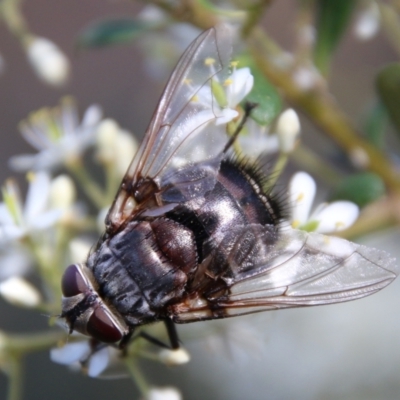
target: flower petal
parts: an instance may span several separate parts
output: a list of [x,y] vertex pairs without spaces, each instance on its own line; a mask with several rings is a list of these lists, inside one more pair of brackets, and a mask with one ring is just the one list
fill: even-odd
[[50,357],[52,361],[60,364],[67,365],[81,361],[88,357],[91,351],[91,349],[88,341],[85,340],[80,342],[72,343],[67,344],[61,348],[54,348],[50,350]]
[[0,283],[0,295],[7,301],[12,304],[17,306],[21,306],[30,308],[38,306],[41,300],[41,296],[38,290],[31,284],[24,279],[17,276],[13,276],[4,281]]
[[319,221],[318,229],[317,227],[316,232],[324,233],[335,232],[347,229],[355,222],[358,217],[359,213],[359,209],[357,205],[351,202],[347,201],[338,201],[332,203],[321,209],[316,211],[310,219]]
[[291,209],[291,218],[292,226],[296,228],[304,224],[308,219],[316,191],[316,184],[313,178],[308,174],[304,172],[298,172],[290,179],[288,192]]
[[30,183],[29,187],[26,200],[24,213],[24,217],[26,224],[30,225],[45,209],[47,205],[50,187],[50,175],[44,172],[37,172],[39,173],[29,175]]
[[35,230],[39,230],[46,229],[52,226],[62,217],[63,213],[64,212],[60,209],[54,209],[43,213],[37,218],[31,221],[30,220],[30,224],[29,228],[31,228]]
[[228,108],[221,110],[217,116],[215,123],[217,126],[220,125],[226,124],[228,123],[238,116],[239,114],[237,111],[229,108]]
[[248,67],[235,70],[227,80],[225,83],[226,87],[226,95],[229,107],[232,108],[236,107],[247,95],[251,90],[253,86],[254,82],[254,78],[249,68]]
[[109,355],[109,351],[108,347],[105,347],[95,352],[90,358],[88,364],[88,376],[92,377],[96,377],[100,375],[107,367],[109,363],[110,359]]
[[10,213],[8,208],[6,204],[4,203],[0,203],[0,225],[14,225],[15,223],[15,222],[11,214]]
[[102,116],[102,110],[100,106],[96,104],[89,106],[84,113],[81,125],[85,129],[89,127],[91,128],[98,124],[101,120]]
[[8,162],[9,167],[15,171],[19,172],[31,170],[35,169],[35,165],[37,162],[37,154],[23,154],[21,155],[11,156]]

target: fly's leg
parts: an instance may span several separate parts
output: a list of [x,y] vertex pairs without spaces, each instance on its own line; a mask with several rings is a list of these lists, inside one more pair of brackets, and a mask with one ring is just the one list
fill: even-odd
[[157,346],[170,350],[175,350],[180,348],[180,343],[176,329],[174,324],[172,320],[166,319],[164,322],[166,326],[167,331],[170,342],[170,345],[169,345],[154,337],[143,331],[140,332],[134,339],[140,337]]
[[243,128],[247,120],[250,115],[252,110],[258,106],[258,103],[246,102],[244,106],[244,114],[238,126],[237,126],[235,131],[229,140],[226,144],[223,150],[223,153],[226,153],[233,144]]
[[174,350],[180,348],[180,343],[179,338],[177,333],[175,324],[172,320],[168,319],[166,319],[165,322],[166,327],[169,338],[170,339],[171,347]]

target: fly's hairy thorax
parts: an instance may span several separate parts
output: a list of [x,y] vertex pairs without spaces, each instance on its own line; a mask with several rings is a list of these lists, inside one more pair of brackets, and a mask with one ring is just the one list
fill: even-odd
[[88,265],[100,286],[99,291],[100,296],[113,306],[125,317],[129,324],[137,325],[173,316],[167,314],[173,311],[173,304],[181,302],[187,297],[193,297],[194,292],[199,291],[206,300],[224,291],[226,279],[235,274],[235,266],[240,264],[240,270],[252,267],[244,262],[254,250],[256,237],[241,238],[241,250],[234,255],[244,260],[230,260],[232,249],[237,244],[239,227],[253,225],[258,226],[277,225],[281,212],[274,202],[263,192],[262,184],[254,168],[238,161],[229,159],[222,161],[214,188],[202,196],[183,202],[164,214],[153,217],[138,217],[126,225],[123,230],[105,239],[89,258]]

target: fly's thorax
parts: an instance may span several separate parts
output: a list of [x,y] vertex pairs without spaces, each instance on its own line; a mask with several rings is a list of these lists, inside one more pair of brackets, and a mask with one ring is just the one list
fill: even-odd
[[83,264],[71,264],[65,271],[62,280],[62,312],[61,317],[65,318],[71,332],[76,331],[106,343],[114,343],[119,341],[129,334],[129,328],[115,309],[109,305],[105,303],[98,293],[98,285],[91,271]]

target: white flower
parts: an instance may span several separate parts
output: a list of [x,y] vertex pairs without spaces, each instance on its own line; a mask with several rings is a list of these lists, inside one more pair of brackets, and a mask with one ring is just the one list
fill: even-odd
[[35,307],[39,305],[41,301],[41,296],[37,289],[32,285],[24,279],[17,276],[14,276],[0,283],[0,295],[7,301],[12,304],[17,306],[21,306],[30,308]]
[[288,153],[292,152],[295,146],[298,137],[300,133],[300,122],[296,112],[292,109],[288,109],[281,114],[278,119],[276,129],[278,137],[281,152]]
[[17,240],[29,235],[31,235],[38,231],[44,230],[52,226],[58,221],[61,216],[61,211],[58,209],[52,209],[48,207],[51,183],[49,174],[42,172],[35,174],[29,174],[29,186],[24,206],[22,202],[17,185],[11,180],[7,182],[3,192],[4,202],[0,203],[0,243],[6,243],[9,241]]
[[316,207],[315,211],[310,216],[310,212],[316,191],[316,186],[315,182],[311,176],[304,172],[298,172],[292,178],[289,184],[289,199],[291,207],[291,223],[293,228],[297,228],[309,231],[314,231],[322,233],[330,233],[340,231],[349,228],[356,220],[359,214],[359,210],[358,206],[351,202],[347,201],[337,201],[330,204],[323,203]]
[[51,169],[76,161],[88,147],[94,144],[95,140],[96,129],[101,119],[101,111],[99,107],[95,105],[90,106],[86,111],[84,115],[81,123],[79,123],[79,118],[75,103],[71,98],[63,98],[60,106],[53,109],[42,109],[30,115],[26,121],[23,121],[20,125],[21,132],[26,141],[40,152],[36,154],[23,155],[15,156],[10,159],[10,166],[14,169],[19,171]]
[[[60,348],[54,348],[50,350],[50,357],[52,361],[60,364],[69,366],[72,370],[83,370],[89,376],[93,378],[119,378],[127,376],[127,371],[120,350],[111,346],[106,345],[99,343],[93,343],[86,339],[85,340],[69,343]],[[79,336],[73,334],[72,337]]]
[[55,43],[45,38],[39,37],[30,37],[27,42],[26,50],[28,59],[38,77],[50,85],[59,86],[65,84],[68,79],[70,71],[70,64],[68,59]]
[[159,388],[154,388],[150,389],[145,398],[145,400],[182,400],[182,396],[181,394],[176,388],[172,387],[157,387]]
[[[227,124],[240,114],[235,108],[250,92],[254,83],[254,78],[249,68],[247,67],[236,69],[236,63],[232,63],[233,71],[225,81],[221,82],[216,79],[211,81],[211,87],[204,86],[198,90],[192,101],[197,102],[203,105],[205,109],[217,117],[215,124],[220,125]],[[205,63],[212,71],[215,60],[211,59],[206,59]]]

